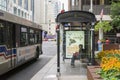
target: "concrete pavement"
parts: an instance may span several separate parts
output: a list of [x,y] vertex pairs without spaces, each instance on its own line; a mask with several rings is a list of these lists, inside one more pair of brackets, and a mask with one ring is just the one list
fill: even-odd
[[60,66],[60,70],[61,76],[57,77],[56,74],[57,76],[57,56],[55,56],[47,63],[49,64],[47,64],[36,74],[30,79],[33,80],[68,80],[66,79],[73,80],[87,80],[87,75],[85,74],[87,74],[86,70],[87,64],[85,63],[80,62],[82,61],[76,60],[75,63],[75,68],[72,68],[70,64],[71,60],[70,62],[70,59],[65,59],[65,62],[61,60],[63,59],[61,57]]

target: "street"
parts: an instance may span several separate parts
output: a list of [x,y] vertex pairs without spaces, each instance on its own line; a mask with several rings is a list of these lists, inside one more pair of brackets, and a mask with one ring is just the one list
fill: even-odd
[[2,76],[0,76],[0,80],[29,80],[41,69],[49,62],[52,57],[56,55],[57,51],[56,52],[57,48],[56,50],[57,46],[56,48],[56,42],[52,41],[44,41],[42,46],[43,48],[43,54],[39,56],[39,59],[37,61],[33,60],[28,63],[26,63],[19,67],[11,71],[10,71]]

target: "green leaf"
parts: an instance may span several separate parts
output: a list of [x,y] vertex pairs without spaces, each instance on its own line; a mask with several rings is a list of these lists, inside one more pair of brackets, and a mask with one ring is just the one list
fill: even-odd
[[104,33],[105,32],[112,30],[113,28],[108,21],[101,21],[103,22],[98,22],[95,26],[95,31],[98,31],[100,28],[103,29]]
[[120,29],[120,0],[119,1],[115,3],[116,2],[112,2],[110,9],[110,13],[112,20],[113,18],[112,22],[112,26],[117,27],[115,28]]

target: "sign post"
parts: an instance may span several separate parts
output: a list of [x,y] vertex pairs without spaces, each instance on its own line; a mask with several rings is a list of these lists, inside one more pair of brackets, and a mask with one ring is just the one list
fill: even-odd
[[[57,77],[61,76],[60,75],[60,28],[58,28],[56,29],[57,35]],[[60,26],[59,25],[59,27],[60,27]]]
[[93,66],[95,63],[95,52],[94,54],[95,50],[95,42],[94,29],[94,22],[92,22],[91,29],[91,49],[92,57],[91,55],[92,59],[92,61],[91,62]]

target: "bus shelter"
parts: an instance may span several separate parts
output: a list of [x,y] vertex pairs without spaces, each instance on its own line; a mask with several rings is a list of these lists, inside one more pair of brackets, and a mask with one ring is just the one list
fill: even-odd
[[59,13],[57,16],[56,20],[57,24],[57,30],[56,28],[57,36],[57,71],[59,75],[60,71],[60,52],[62,53],[63,57],[63,62],[66,59],[70,59],[72,56],[74,52],[78,52],[79,50],[79,49],[78,45],[80,44],[84,45],[83,46],[84,51],[82,55],[84,55],[81,57],[87,58],[90,64],[91,63],[93,66],[95,63],[94,57],[95,55],[94,56],[95,47],[94,26],[96,22],[96,19],[94,14],[90,12],[84,11],[79,11],[73,10],[75,11],[67,11],[63,13]]

